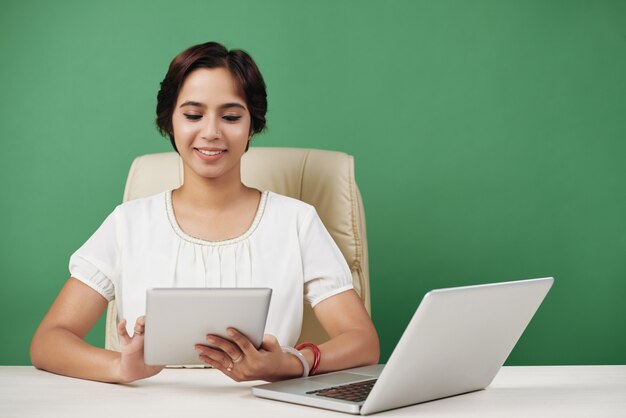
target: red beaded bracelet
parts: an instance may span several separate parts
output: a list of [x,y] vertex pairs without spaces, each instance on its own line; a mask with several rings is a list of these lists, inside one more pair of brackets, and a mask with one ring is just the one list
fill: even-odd
[[319,366],[321,358],[321,352],[318,346],[313,343],[309,342],[304,342],[295,347],[297,350],[301,350],[304,348],[310,348],[314,355],[314,360],[309,372],[309,376],[315,375]]

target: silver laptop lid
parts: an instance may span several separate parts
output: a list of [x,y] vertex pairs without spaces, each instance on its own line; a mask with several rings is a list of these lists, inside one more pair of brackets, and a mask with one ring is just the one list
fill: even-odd
[[554,282],[552,277],[548,278],[434,290],[426,294],[389,359],[387,364],[361,409],[363,415],[481,389],[489,385],[508,356]]

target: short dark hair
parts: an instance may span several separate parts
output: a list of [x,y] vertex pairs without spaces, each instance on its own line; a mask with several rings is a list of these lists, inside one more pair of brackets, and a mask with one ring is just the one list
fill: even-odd
[[266,126],[267,98],[265,82],[256,64],[249,54],[240,49],[227,50],[222,44],[215,42],[208,42],[190,47],[175,57],[170,64],[168,71],[163,80],[157,96],[156,119],[157,128],[163,136],[169,136],[172,145],[177,152],[173,132],[172,118],[179,92],[187,76],[193,71],[199,68],[226,68],[232,75],[239,93],[245,100],[251,116],[250,135],[262,132]]

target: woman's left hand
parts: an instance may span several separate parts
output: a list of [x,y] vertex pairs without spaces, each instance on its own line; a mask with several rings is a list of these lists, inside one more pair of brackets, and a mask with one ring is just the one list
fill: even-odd
[[260,348],[258,351],[247,337],[231,327],[227,332],[232,342],[215,335],[208,335],[206,339],[213,347],[197,344],[195,348],[201,361],[221,371],[235,381],[243,381],[260,380],[273,381],[302,376],[302,367],[295,356],[283,352],[277,339],[273,335],[265,334]]

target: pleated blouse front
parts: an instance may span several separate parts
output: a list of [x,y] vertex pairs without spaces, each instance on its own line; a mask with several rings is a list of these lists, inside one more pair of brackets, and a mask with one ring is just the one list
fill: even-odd
[[300,201],[270,192],[263,192],[255,218],[246,232],[237,238],[215,242],[202,240],[188,235],[179,227],[172,207],[171,190],[154,196],[125,203],[117,207],[85,244],[73,254],[70,260],[70,275],[91,287],[108,300],[117,299],[118,317],[127,319],[130,332],[137,317],[145,314],[145,295],[147,289],[158,287],[269,287],[273,289],[272,299],[265,332],[275,335],[282,344],[294,345],[300,333],[303,308],[303,296],[312,306],[333,295],[352,288],[351,273],[341,253],[323,225],[313,207]]

